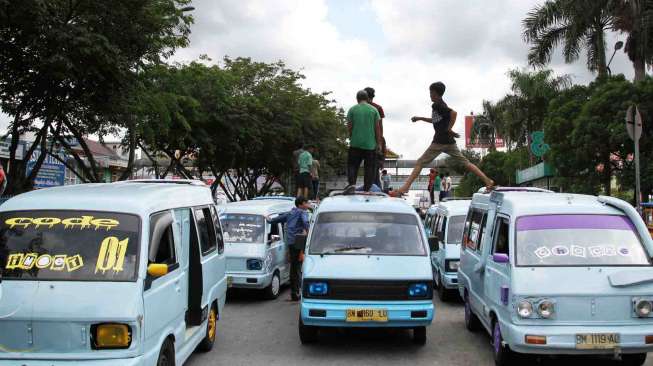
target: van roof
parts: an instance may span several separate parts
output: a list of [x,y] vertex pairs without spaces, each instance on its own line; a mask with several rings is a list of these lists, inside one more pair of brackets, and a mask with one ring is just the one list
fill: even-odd
[[473,198],[472,204],[488,204],[493,201],[501,206],[501,211],[516,216],[547,214],[573,214],[577,213],[596,214],[624,215],[624,212],[614,207],[601,203],[596,196],[578,194],[562,193],[556,193],[543,191],[537,192],[524,192],[512,191],[508,192],[493,192],[489,194],[476,193]]
[[435,207],[441,210],[451,216],[466,215],[468,211],[469,207],[471,203],[471,200],[455,200],[451,201],[447,201],[441,202]]
[[319,212],[341,212],[345,211],[352,212],[391,212],[411,214],[416,215],[415,209],[402,199],[388,197],[384,195],[341,195],[326,198],[322,201],[319,207]]
[[209,187],[205,186],[186,184],[141,183],[137,184],[115,183],[95,183],[64,186],[32,191],[21,194],[9,200],[0,207],[0,211],[29,210],[81,210],[120,212],[146,216],[152,213],[173,208],[214,204]]
[[284,199],[275,200],[273,199],[265,199],[263,200],[256,200],[240,201],[226,204],[221,206],[221,211],[225,213],[234,213],[247,214],[266,215],[290,211],[294,206],[295,208],[294,202]]

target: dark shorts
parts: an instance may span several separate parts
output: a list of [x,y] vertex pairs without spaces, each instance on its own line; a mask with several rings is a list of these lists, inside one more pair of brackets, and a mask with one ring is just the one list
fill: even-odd
[[302,173],[298,175],[297,182],[297,186],[302,189],[307,188],[312,188],[312,178],[310,174],[310,173],[305,172],[307,173]]

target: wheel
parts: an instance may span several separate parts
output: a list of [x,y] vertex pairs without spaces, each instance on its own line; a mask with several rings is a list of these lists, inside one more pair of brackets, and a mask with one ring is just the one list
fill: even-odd
[[436,275],[437,287],[437,291],[439,299],[443,302],[448,302],[451,298],[449,290],[447,290],[443,283],[442,278],[439,272]]
[[515,358],[515,354],[508,346],[503,344],[503,340],[500,328],[498,321],[494,321],[493,324],[492,340],[493,352],[495,363],[496,366],[509,366],[514,364]]
[[164,342],[161,348],[157,362],[157,366],[175,366],[175,354],[174,345],[170,338],[167,338]]
[[300,315],[299,324],[299,334],[300,340],[302,344],[309,344],[317,342],[318,338],[318,333],[319,329],[314,326],[308,326],[304,324]]
[[418,327],[413,329],[413,343],[417,345],[424,345],[426,342],[426,337],[427,339],[426,332],[426,327],[422,326],[423,327]]
[[481,326],[480,321],[476,315],[474,314],[470,304],[469,295],[465,292],[464,305],[464,311],[465,325],[468,330],[473,332],[479,330]]
[[275,299],[279,296],[281,284],[280,277],[278,271],[276,271],[273,275],[270,285],[264,289],[264,295],[266,299],[273,300]]
[[644,353],[639,353],[637,354],[622,354],[621,359],[622,357],[622,363],[623,365],[634,366],[639,366],[643,365],[646,360],[648,354]]
[[211,351],[214,345],[216,337],[217,329],[217,312],[216,305],[212,305],[208,315],[207,324],[207,330],[205,338],[201,342],[198,347],[200,351],[205,352]]

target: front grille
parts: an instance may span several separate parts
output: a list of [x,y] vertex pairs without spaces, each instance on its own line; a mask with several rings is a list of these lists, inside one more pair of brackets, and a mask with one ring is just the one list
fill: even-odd
[[246,260],[247,259],[241,258],[227,258],[226,265],[226,271],[229,272],[243,272],[247,271]]
[[[432,299],[432,289],[430,285],[430,281],[399,281],[351,280],[315,280],[311,279],[304,282],[303,291],[304,298],[313,298],[339,300],[358,300],[381,301],[418,300]],[[320,296],[311,296],[308,292],[308,285],[312,282],[324,282],[328,283],[328,291],[326,295]],[[410,297],[408,294],[410,285],[416,283],[429,283],[427,295],[423,297]]]

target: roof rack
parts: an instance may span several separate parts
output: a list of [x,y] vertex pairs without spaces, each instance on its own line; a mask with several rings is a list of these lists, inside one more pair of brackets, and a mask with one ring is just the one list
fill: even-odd
[[171,184],[186,185],[201,186],[208,187],[208,185],[201,180],[181,179],[138,179],[134,180],[130,180],[118,182],[114,184],[138,183],[142,183]]
[[540,188],[532,187],[497,187],[493,189],[488,191],[487,187],[481,187],[476,193],[488,194],[494,192],[517,192],[550,193],[554,193],[553,191]]
[[329,193],[329,197],[340,196],[368,196],[385,197],[389,197],[389,195],[385,193],[381,192],[363,192],[359,191],[352,193],[344,193],[344,190],[334,190]]
[[295,201],[296,198],[295,197],[285,196],[261,196],[253,198],[253,200],[276,200],[291,201]]
[[441,202],[459,201],[466,200],[470,200],[473,198],[467,197],[446,197],[442,199]]

